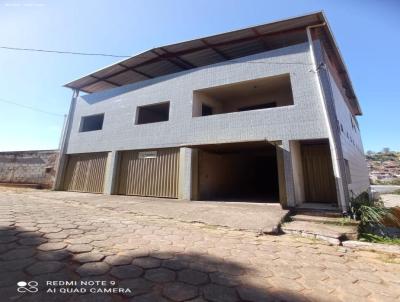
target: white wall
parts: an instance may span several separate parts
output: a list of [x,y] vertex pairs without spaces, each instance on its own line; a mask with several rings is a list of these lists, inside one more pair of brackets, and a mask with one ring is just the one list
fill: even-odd
[[344,159],[348,159],[349,163],[351,178],[351,182],[348,189],[357,195],[368,189],[369,185],[368,169],[364,153],[363,145],[362,145],[360,129],[353,123],[353,127],[351,121],[352,115],[346,102],[342,95],[332,74],[328,71],[329,76],[332,89],[333,96],[335,103],[335,107],[339,125],[340,137]]
[[[78,98],[72,124],[67,153],[79,153],[139,149],[170,147],[200,144],[263,140],[267,141],[327,138],[328,134],[323,114],[316,76],[311,72],[312,66],[307,42],[287,47],[229,61],[144,81],[84,96]],[[290,74],[294,105],[289,106],[242,112],[238,112],[202,117],[193,117],[193,91],[202,89],[283,74]],[[137,106],[142,105],[170,101],[170,119],[166,122],[138,125],[134,124]],[[79,124],[82,116],[90,115],[105,112],[103,129],[99,131],[79,132]],[[254,61],[258,64],[248,64]]]

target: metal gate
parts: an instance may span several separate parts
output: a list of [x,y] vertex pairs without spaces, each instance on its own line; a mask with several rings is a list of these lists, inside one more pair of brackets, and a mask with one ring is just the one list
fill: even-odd
[[118,194],[161,197],[178,198],[179,149],[161,149],[149,151],[126,151],[122,152],[120,162],[119,175]]
[[103,193],[103,189],[107,159],[107,153],[89,153],[83,154],[69,155],[68,163],[64,180],[64,190],[71,191],[99,193]]

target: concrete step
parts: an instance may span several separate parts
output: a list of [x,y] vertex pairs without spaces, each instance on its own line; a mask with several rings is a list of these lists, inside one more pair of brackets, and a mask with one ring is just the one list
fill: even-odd
[[299,214],[295,214],[297,215],[291,216],[291,220],[294,221],[302,221],[320,223],[338,225],[351,225],[358,226],[359,222],[351,219],[347,219],[340,217],[330,217],[311,215]]
[[316,222],[304,221],[292,221],[284,224],[281,228],[284,233],[295,234],[310,238],[320,239],[328,242],[335,245],[340,245],[342,241],[349,240],[356,240],[358,235],[358,227],[355,225],[339,225]]
[[343,217],[343,214],[337,209],[319,209],[301,208],[296,208],[292,210],[293,214],[300,215],[315,216],[322,217],[326,217],[339,218]]

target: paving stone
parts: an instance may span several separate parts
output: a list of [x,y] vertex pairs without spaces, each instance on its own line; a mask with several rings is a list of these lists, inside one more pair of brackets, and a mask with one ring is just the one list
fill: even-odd
[[58,243],[46,243],[39,246],[38,247],[39,250],[46,251],[51,251],[64,249],[67,245],[65,243],[61,242],[56,242]]
[[39,252],[36,254],[36,258],[40,260],[47,261],[57,261],[65,259],[69,257],[70,255],[70,253],[66,250],[56,250],[54,251],[47,251]]
[[217,284],[229,287],[233,287],[238,285],[240,283],[236,277],[219,272],[212,272],[214,273],[210,273],[210,278],[212,282]]
[[139,266],[143,268],[156,268],[160,266],[161,265],[161,261],[159,259],[151,257],[138,257],[140,258],[135,258],[132,262],[132,264]]
[[143,273],[143,269],[137,266],[133,265],[125,265],[121,266],[117,266],[112,268],[110,274],[120,279],[129,279],[133,278],[138,277]]
[[127,296],[141,295],[150,292],[153,286],[153,283],[143,278],[136,278],[134,279],[125,279],[118,282],[118,287],[123,288],[129,288],[131,291],[131,293],[123,294]]
[[81,253],[73,256],[73,260],[82,263],[93,262],[97,262],[102,260],[104,257],[104,255],[100,253],[96,252],[89,252],[85,253]]
[[239,299],[234,289],[232,289],[232,288],[214,284],[207,284],[203,289],[203,293],[205,298],[208,300],[215,302],[230,302],[239,301]]
[[32,237],[34,238],[25,238],[18,240],[18,243],[22,245],[32,246],[36,246],[44,243],[47,242],[47,239],[40,237],[36,237],[38,238]]
[[69,245],[67,249],[71,252],[74,253],[78,253],[89,252],[93,250],[93,246],[92,246],[88,244],[75,244],[73,245]]
[[146,270],[144,277],[149,280],[155,282],[160,283],[164,283],[173,281],[175,278],[175,272],[171,270],[163,268],[155,268],[157,269],[152,269]]
[[196,285],[207,283],[208,279],[208,277],[205,273],[194,270],[188,269],[184,269],[178,273],[178,280],[189,284]]
[[80,266],[76,271],[79,275],[84,276],[92,276],[101,275],[109,271],[110,267],[107,263],[101,262],[93,262],[89,263],[86,263]]
[[132,257],[128,256],[118,255],[110,255],[112,256],[107,256],[104,261],[110,264],[111,265],[116,266],[130,264],[132,261]]
[[37,251],[33,248],[18,248],[9,251],[5,253],[0,255],[0,259],[7,261],[8,260],[14,260],[18,259],[29,258],[33,256],[36,252]]
[[13,242],[18,240],[19,238],[15,236],[4,236],[0,237],[0,244],[4,244]]
[[[8,286],[16,286],[16,284],[15,280],[26,280],[27,278],[27,276],[21,271],[16,271],[14,272],[4,272],[0,273],[0,288],[7,287]],[[1,293],[1,289],[0,290],[0,294]],[[4,295],[3,298],[5,298]]]
[[58,232],[56,233],[48,233],[44,235],[45,238],[52,239],[64,239],[68,237],[70,235],[66,232]]
[[163,260],[162,262],[162,266],[173,270],[180,270],[185,268],[188,267],[188,264],[183,262],[183,261],[178,260],[174,259],[169,259],[167,260]]
[[33,258],[23,258],[21,259],[12,260],[6,261],[0,261],[0,271],[16,271],[21,270],[21,271],[26,267],[30,265],[35,262],[35,259]]
[[199,295],[199,292],[197,287],[180,282],[176,282],[174,283],[170,283],[165,286],[163,290],[163,295],[170,299],[174,301],[185,301],[194,298]]
[[26,270],[29,274],[33,275],[37,275],[56,272],[60,270],[64,267],[64,264],[60,262],[56,261],[39,261],[28,267]]
[[277,297],[274,297],[273,293],[269,292],[265,289],[264,290],[260,288],[254,288],[250,286],[241,286],[236,289],[239,295],[242,300],[251,302],[268,301],[275,301]]
[[136,297],[129,301],[134,302],[168,302],[168,300],[164,298],[160,295],[156,293],[150,293],[148,294],[140,295]]
[[62,231],[62,229],[58,227],[42,227],[44,228],[40,228],[39,231],[43,233],[56,233]]

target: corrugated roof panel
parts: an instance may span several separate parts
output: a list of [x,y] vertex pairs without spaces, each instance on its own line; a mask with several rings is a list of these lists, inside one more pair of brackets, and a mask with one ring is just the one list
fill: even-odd
[[172,52],[179,52],[188,49],[196,48],[201,47],[206,45],[200,40],[193,40],[191,41],[183,42],[162,47],[165,48],[167,51]]
[[74,81],[66,85],[68,87],[76,88],[89,85],[90,84],[97,82],[97,79],[96,79],[92,77],[88,76]]
[[93,76],[101,78],[110,76],[111,75],[117,72],[124,70],[125,68],[117,64],[115,65],[109,67],[109,68],[101,70],[92,74]]
[[253,40],[251,41],[239,43],[232,45],[219,47],[217,48],[223,52],[223,53],[232,58],[237,58],[239,57],[251,55],[257,53],[267,51],[261,42],[256,40],[256,41]]
[[94,83],[94,84],[83,87],[82,90],[88,92],[92,93],[93,92],[104,90],[117,87],[113,85],[103,81],[101,81]]
[[191,63],[196,66],[204,66],[204,65],[217,63],[226,60],[223,57],[213,50],[208,48],[203,50],[181,56],[181,58]]
[[158,56],[150,51],[146,51],[135,56],[122,62],[124,66],[131,67],[135,66],[136,65],[140,64],[158,57]]
[[227,43],[234,40],[237,40],[245,38],[253,37],[255,36],[254,32],[250,29],[243,29],[245,30],[241,30],[227,33],[209,37],[205,38],[206,41],[211,44],[223,43]]
[[172,63],[168,61],[164,60],[153,63],[145,65],[137,68],[136,69],[146,74],[148,74],[152,76],[160,76],[171,73],[179,72],[183,70],[183,69]]
[[119,74],[108,79],[109,80],[112,82],[114,82],[122,86],[133,82],[140,81],[148,79],[148,77],[146,77],[133,71],[129,70],[126,70],[128,71]]

